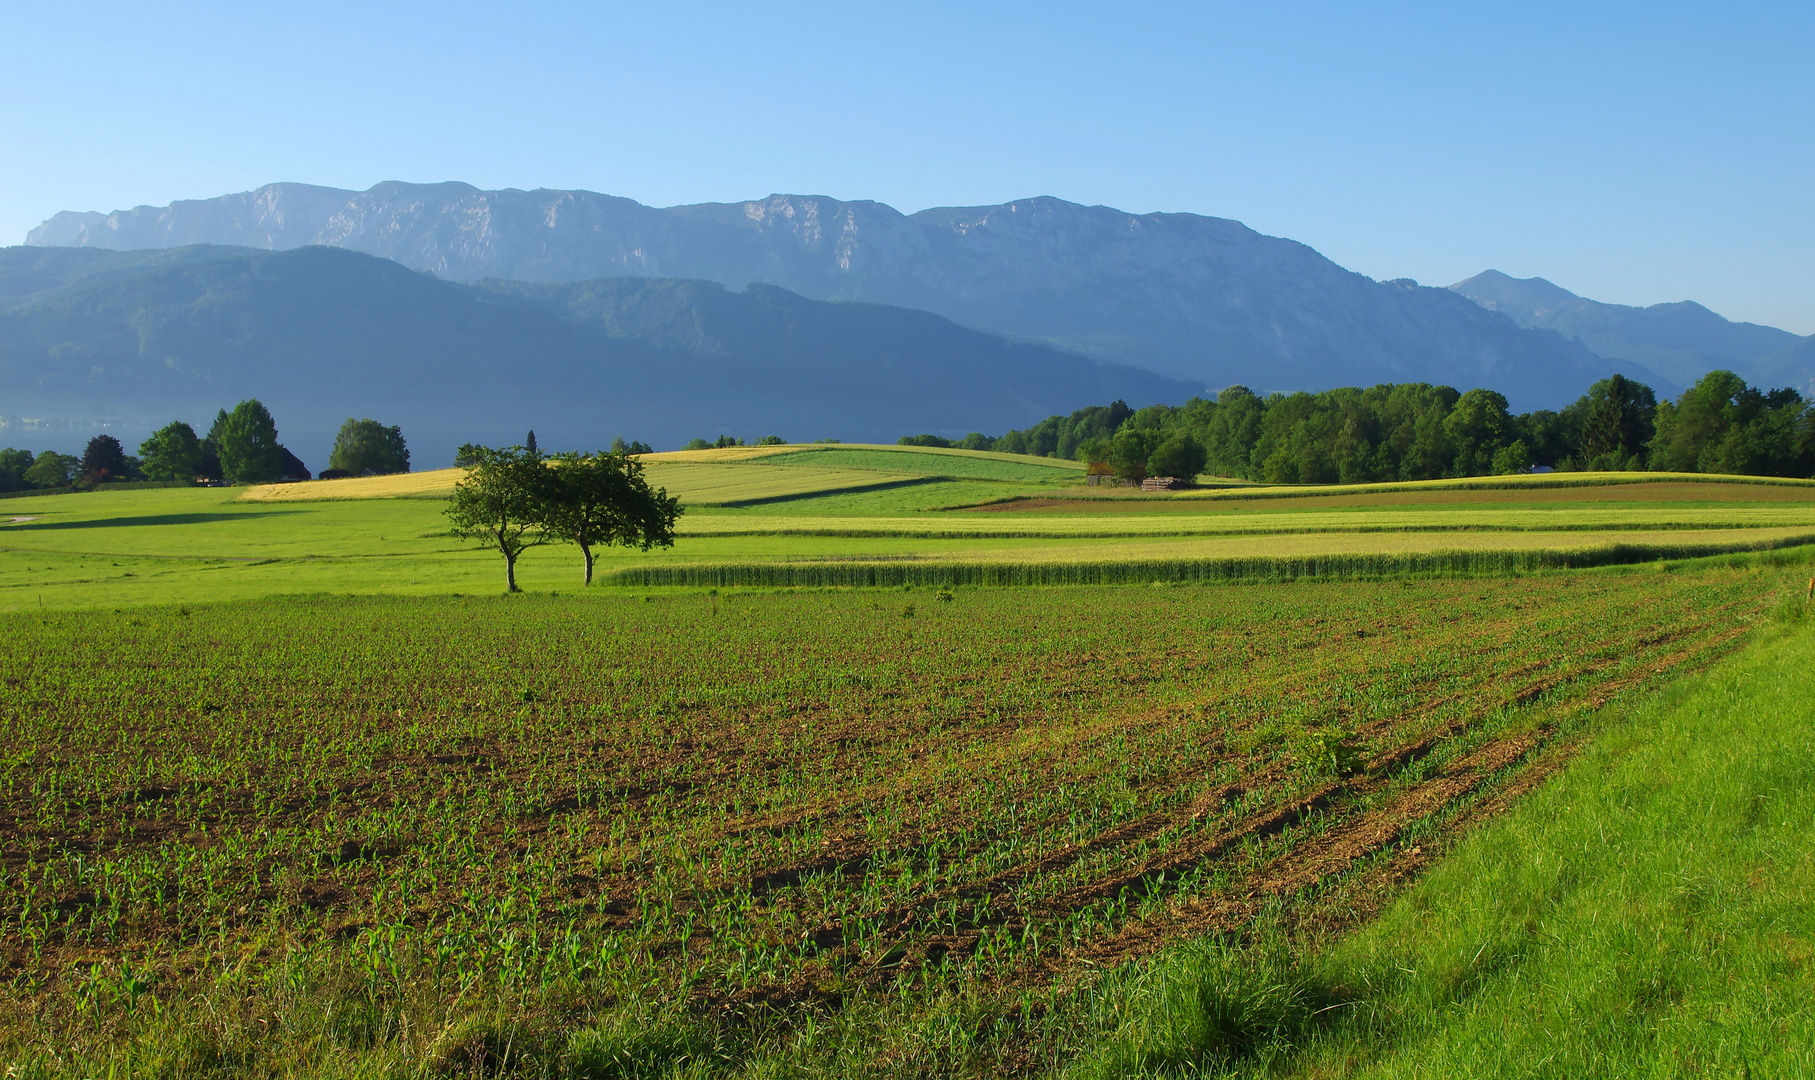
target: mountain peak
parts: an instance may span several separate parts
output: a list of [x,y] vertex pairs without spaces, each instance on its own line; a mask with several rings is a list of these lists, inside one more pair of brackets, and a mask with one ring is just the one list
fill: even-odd
[[[929,311],[963,325],[1215,387],[1242,382],[1263,392],[1422,380],[1465,388],[1489,384],[1523,407],[1563,403],[1617,367],[1554,335],[1527,331],[1451,292],[1377,282],[1338,266],[1303,244],[1258,233],[1235,221],[1187,213],[1136,213],[1039,194],[991,206],[930,208],[907,216],[881,202],[781,193],[748,201],[659,208],[584,190],[481,190],[465,184],[388,181],[360,193],[287,183],[214,199],[98,215],[60,215],[33,232],[30,243],[132,249],[211,243],[277,250],[320,244],[377,255],[462,283],[488,278],[533,282],[573,282],[624,276],[701,279],[740,289],[753,282],[776,285],[816,300],[862,300]],[[1635,364],[1625,373],[1656,379]]]
[[1580,299],[1577,295],[1541,277],[1518,279],[1497,270],[1490,269],[1448,287],[1491,310],[1501,310],[1505,308],[1534,309],[1552,308]]
[[1581,297],[1542,278],[1516,279],[1492,269],[1448,287],[1485,308],[1505,314],[1523,328],[1552,330],[1579,342],[1598,355],[1644,365],[1685,386],[1714,368],[1729,368],[1754,379],[1750,364],[1797,341],[1789,332],[1747,323],[1733,323],[1697,303],[1684,301],[1640,307],[1604,303]]

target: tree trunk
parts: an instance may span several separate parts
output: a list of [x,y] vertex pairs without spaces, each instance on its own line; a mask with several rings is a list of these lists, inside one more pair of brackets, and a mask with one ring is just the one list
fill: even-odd
[[514,566],[516,559],[516,555],[507,551],[505,554],[507,570],[507,578],[508,592],[513,593],[521,591],[515,582],[514,571]]
[[594,565],[594,556],[589,545],[581,544],[581,549],[584,560],[584,585],[589,587],[593,579]]

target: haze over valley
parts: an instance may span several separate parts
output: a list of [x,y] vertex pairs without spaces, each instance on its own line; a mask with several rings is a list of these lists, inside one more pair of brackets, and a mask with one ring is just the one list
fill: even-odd
[[668,444],[721,430],[775,429],[792,438],[886,439],[913,428],[949,435],[1001,429],[1118,397],[1143,406],[1243,384],[1263,393],[1406,381],[1498,389],[1516,409],[1559,408],[1616,371],[1671,396],[1715,366],[1799,386],[1810,378],[1806,339],[1767,327],[1732,323],[1692,302],[1636,310],[1582,299],[1540,279],[1521,281],[1490,271],[1446,289],[1371,279],[1338,266],[1307,245],[1199,214],[1137,214],[1046,197],[903,214],[881,203],[801,196],[659,208],[591,192],[386,182],[362,192],[283,182],[239,194],[122,211],[56,213],[0,259],[0,362],[15,391],[4,412],[72,426],[152,424],[168,413],[200,416],[234,395],[265,395],[304,445],[324,445],[338,417],[360,411],[405,417],[437,447],[536,425],[581,437],[608,431]]

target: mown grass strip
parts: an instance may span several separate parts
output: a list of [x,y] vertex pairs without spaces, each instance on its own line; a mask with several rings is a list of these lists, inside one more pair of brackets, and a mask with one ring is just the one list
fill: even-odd
[[924,476],[901,479],[880,479],[852,484],[848,486],[828,488],[766,496],[735,499],[715,503],[709,502],[694,502],[695,506],[709,506],[734,509],[799,501],[846,494],[876,492],[893,489],[918,486],[946,481],[945,477]]
[[769,467],[826,467],[920,473],[963,479],[984,479],[1023,482],[1075,482],[1083,478],[1085,463],[1066,460],[933,448],[854,446],[841,448],[817,447],[753,462]]
[[1364,580],[1405,577],[1453,577],[1599,567],[1789,549],[1815,543],[1815,534],[1781,538],[1708,544],[1618,543],[1573,549],[1439,551],[1423,553],[1350,553],[1198,559],[1137,559],[1066,562],[971,562],[912,559],[639,566],[615,571],[601,578],[602,583],[621,586],[774,587],[891,587],[905,585],[1108,585],[1177,582],[1320,580]]

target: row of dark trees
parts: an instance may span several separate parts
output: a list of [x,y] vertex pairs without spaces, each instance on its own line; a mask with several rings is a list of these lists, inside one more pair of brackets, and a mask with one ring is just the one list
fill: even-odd
[[456,460],[468,470],[455,489],[446,512],[458,536],[485,540],[504,557],[508,590],[518,592],[514,571],[517,560],[526,548],[557,541],[576,544],[584,559],[584,584],[591,585],[597,548],[620,545],[645,549],[673,545],[675,524],[681,512],[678,500],[661,489],[651,489],[643,474],[643,465],[626,449],[587,454],[566,452],[546,456],[534,445],[533,431],[525,446],[493,448],[469,444],[459,447]]
[[[715,440],[696,438],[690,440],[681,448],[687,450],[720,449],[750,445],[743,438],[720,434]],[[756,439],[755,446],[770,446],[787,445],[787,441],[778,435],[769,435]],[[645,444],[637,443],[636,446],[646,447],[642,452],[649,452]]]
[[[263,483],[283,479],[307,480],[312,476],[304,463],[278,441],[277,428],[270,412],[258,399],[247,399],[230,410],[220,409],[206,436],[199,437],[189,423],[178,421],[165,425],[140,444],[137,455],[128,455],[116,437],[102,434],[90,440],[81,458],[49,451],[34,456],[25,450],[0,450],[0,491],[90,486],[117,481],[223,481],[229,483]],[[411,458],[400,428],[368,419],[348,418],[339,430],[323,478],[408,472]]]
[[210,480],[231,483],[262,483],[282,479],[308,479],[311,475],[304,464],[278,441],[278,432],[270,411],[256,398],[240,401],[232,410],[220,409],[206,436],[200,438],[188,423],[176,420],[157,431],[140,445],[140,467],[147,478],[172,481]]
[[900,441],[1099,461],[1120,476],[1216,474],[1279,483],[1348,483],[1507,474],[1542,466],[1562,471],[1635,470],[1708,472],[1803,477],[1815,476],[1815,408],[1792,389],[1760,390],[1728,371],[1714,371],[1674,401],[1659,402],[1652,388],[1617,375],[1598,383],[1566,409],[1513,414],[1501,393],[1416,383],[1260,396],[1239,385],[1210,400],[1194,398],[1184,405],[1131,409],[1123,402],[1091,407],[994,438],[976,432],[961,441],[914,435]]
[[128,455],[116,437],[104,434],[90,438],[81,457],[46,450],[34,457],[27,451],[9,448],[0,452],[0,492],[40,489],[89,488],[111,482],[171,479],[162,473],[155,450],[148,463],[145,448],[152,446],[152,440],[142,445],[140,456]]
[[[231,412],[221,409],[207,435],[199,439],[191,425],[177,420],[156,432],[140,446],[141,467],[148,478],[185,481],[199,479],[239,483],[265,483],[281,479],[307,480],[312,477],[305,464],[278,441],[277,427],[268,409],[255,398],[240,402]],[[399,426],[387,427],[374,420],[348,418],[339,429],[323,478],[409,472],[410,454]]]

